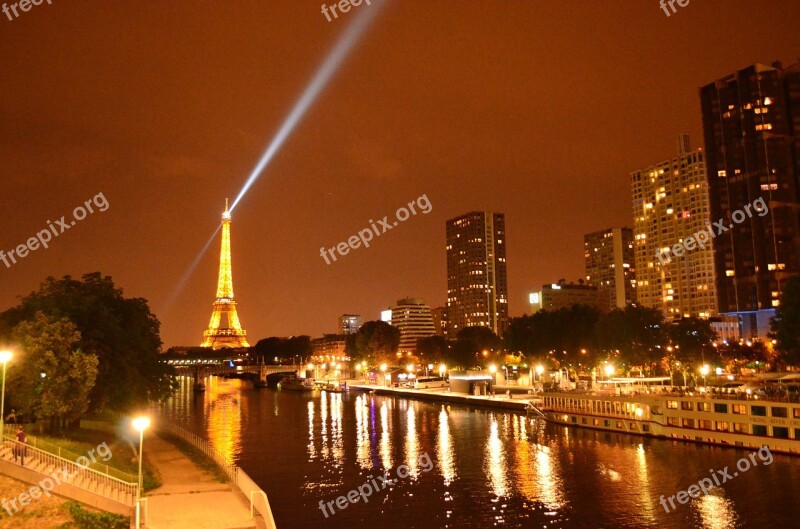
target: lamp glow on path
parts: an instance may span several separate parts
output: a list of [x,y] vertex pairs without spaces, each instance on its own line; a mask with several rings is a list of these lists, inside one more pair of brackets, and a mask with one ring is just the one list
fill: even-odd
[[0,439],[2,439],[2,435],[4,435],[4,416],[5,418],[4,409],[5,386],[6,376],[6,370],[8,362],[13,358],[13,354],[10,351],[4,350],[0,352],[0,362],[3,366],[2,371],[3,376],[2,379],[2,397],[0,397]]
[[138,480],[137,499],[141,498],[141,490],[143,486],[142,461],[143,461],[143,433],[151,425],[151,419],[146,416],[139,416],[132,420],[133,428],[140,433],[139,456]]

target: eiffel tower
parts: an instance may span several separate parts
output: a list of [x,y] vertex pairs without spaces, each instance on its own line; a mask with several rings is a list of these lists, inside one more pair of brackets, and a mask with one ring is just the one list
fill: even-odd
[[[216,349],[225,347],[234,348],[242,348],[249,347],[246,337],[246,332],[241,326],[238,316],[234,299],[232,279],[230,229],[231,217],[226,198],[226,206],[222,218],[222,232],[218,286],[209,327],[204,333],[204,339],[201,346]],[[226,319],[226,326],[221,327],[224,315]]]

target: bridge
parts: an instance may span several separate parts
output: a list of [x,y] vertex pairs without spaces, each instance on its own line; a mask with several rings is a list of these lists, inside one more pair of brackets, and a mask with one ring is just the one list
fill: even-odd
[[284,376],[299,375],[306,370],[304,365],[277,365],[255,364],[237,364],[230,362],[205,361],[201,359],[184,359],[167,361],[175,370],[176,374],[194,378],[195,382],[210,376],[216,376],[224,378],[238,378],[252,381],[257,385],[276,385]]

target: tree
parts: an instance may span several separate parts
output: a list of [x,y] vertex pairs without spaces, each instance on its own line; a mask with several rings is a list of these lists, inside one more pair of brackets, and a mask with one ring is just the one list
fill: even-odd
[[32,417],[49,418],[51,429],[59,422],[65,427],[66,421],[80,418],[89,409],[89,393],[94,388],[98,370],[98,360],[95,355],[83,353],[78,347],[82,337],[76,326],[67,319],[56,320],[48,317],[42,312],[37,312],[32,320],[22,322],[14,328],[12,335],[21,350],[21,365],[13,371],[14,376],[9,383],[21,413]]
[[619,355],[619,360],[629,368],[635,365],[644,366],[646,372],[650,372],[660,359],[661,354],[656,358],[655,353],[656,346],[662,345],[665,341],[665,326],[664,317],[660,310],[633,305],[629,305],[622,309],[616,309],[602,316],[596,325],[596,337],[598,345],[610,353]]
[[495,356],[494,350],[499,349],[502,345],[500,340],[490,328],[481,326],[463,327],[458,333],[455,341],[450,349],[447,357],[448,363],[460,367],[469,368],[484,364],[488,360],[490,355]]
[[169,396],[176,387],[171,368],[159,361],[161,342],[159,334],[160,322],[150,311],[147,301],[141,298],[125,298],[121,289],[116,288],[110,277],[104,277],[99,273],[85,274],[80,281],[67,276],[59,280],[48,277],[38,290],[23,298],[20,305],[0,314],[0,338],[10,338],[12,329],[22,322],[31,320],[40,311],[50,318],[60,319],[66,318],[74,324],[80,333],[79,347],[85,354],[96,356],[99,362],[96,383],[90,394],[91,410],[107,409],[125,411],[144,404],[149,400],[158,400]]
[[302,362],[304,358],[310,357],[312,353],[312,346],[310,337],[306,335],[294,336],[288,338],[276,337],[269,337],[258,341],[254,347],[254,351],[258,357],[268,362],[278,358],[278,362],[287,361],[294,362],[298,356],[298,361]]
[[794,276],[784,283],[779,305],[776,309],[776,313],[771,322],[771,332],[769,336],[777,341],[778,361],[792,365],[800,365],[800,276]]
[[423,363],[433,363],[437,364],[443,362],[448,353],[448,345],[447,341],[443,336],[437,335],[434,335],[418,339],[416,351]]
[[396,354],[400,341],[400,330],[383,321],[378,320],[364,323],[354,335],[348,339],[346,347],[346,354],[355,359],[365,361],[370,365],[378,365],[384,363],[391,365],[397,362]]

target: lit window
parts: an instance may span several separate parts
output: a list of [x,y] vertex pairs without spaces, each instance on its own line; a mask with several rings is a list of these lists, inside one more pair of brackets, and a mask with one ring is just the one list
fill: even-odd
[[735,272],[732,270],[726,270],[726,275],[727,277],[731,277],[735,276]]

